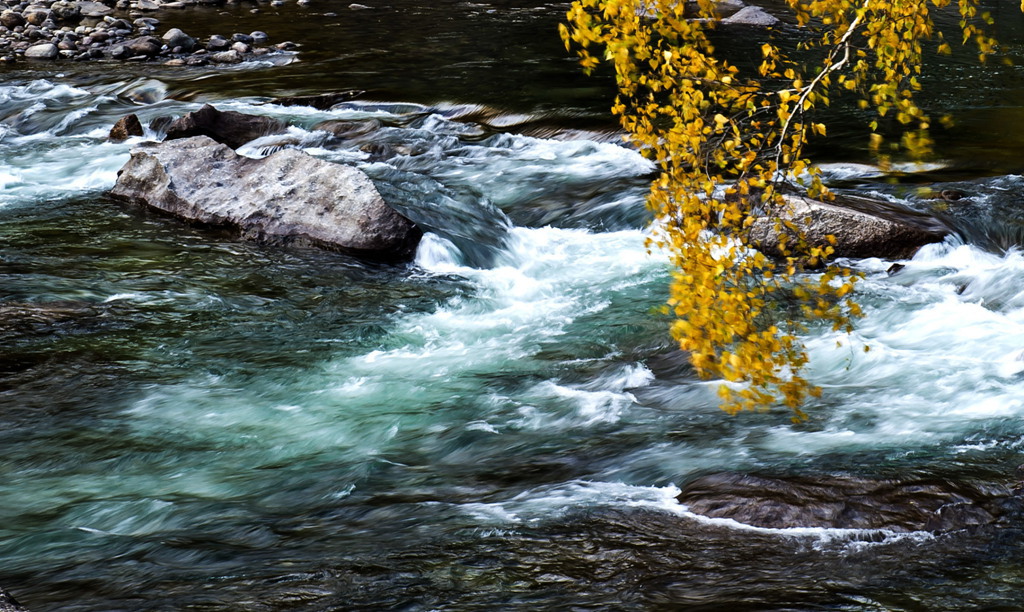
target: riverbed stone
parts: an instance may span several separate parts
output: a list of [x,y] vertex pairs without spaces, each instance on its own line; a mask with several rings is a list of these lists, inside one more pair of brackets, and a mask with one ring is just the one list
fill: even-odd
[[84,0],[77,3],[82,16],[89,18],[101,18],[112,15],[114,9],[103,4],[103,3],[90,0]]
[[210,62],[221,64],[235,64],[243,62],[243,55],[234,49],[228,49],[230,50],[212,53],[207,56]]
[[4,10],[0,15],[0,24],[12,30],[18,27],[23,27],[26,23],[25,18],[18,12],[11,10]]
[[220,35],[213,35],[208,40],[206,46],[207,50],[214,52],[225,51],[230,47],[231,41]]
[[121,170],[111,195],[119,199],[148,205],[189,221],[204,224],[237,228],[244,237],[260,241],[307,244],[335,249],[375,260],[404,261],[411,259],[422,232],[411,222],[386,204],[369,178],[358,169],[322,160],[295,149],[284,149],[260,160],[238,155],[228,147],[203,135],[159,143],[145,143],[132,150],[131,158]]
[[784,243],[792,249],[796,242],[790,231],[778,223],[777,219],[787,220],[797,226],[810,246],[829,245],[828,235],[835,236],[834,257],[864,258],[873,257],[896,259],[910,258],[923,245],[942,241],[947,233],[937,228],[922,228],[902,220],[796,196],[785,196],[782,209],[756,219],[750,230],[750,243],[769,256],[784,256],[779,244]]
[[66,0],[58,0],[50,5],[50,11],[55,18],[63,22],[78,22],[83,17],[79,3]]
[[28,612],[11,594],[0,587],[0,612]]
[[56,60],[60,53],[58,46],[51,43],[44,43],[31,46],[26,49],[24,55],[26,59],[49,60]]
[[130,41],[125,45],[129,56],[140,56],[151,57],[159,54],[164,44],[157,38],[150,36],[143,36]]
[[41,26],[50,18],[50,9],[37,5],[35,6],[31,6],[22,13],[27,23],[32,25]]
[[178,28],[172,28],[165,33],[162,38],[168,47],[172,49],[177,48],[181,48],[181,52],[188,53],[192,51],[196,45],[196,40]]
[[167,129],[167,140],[186,138],[201,135],[209,137],[234,149],[259,137],[286,132],[287,124],[274,118],[231,111],[221,111],[210,105],[205,105],[201,109],[189,113],[170,124]]

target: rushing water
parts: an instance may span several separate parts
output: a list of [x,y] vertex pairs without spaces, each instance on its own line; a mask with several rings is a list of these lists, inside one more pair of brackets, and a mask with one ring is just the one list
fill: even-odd
[[[674,497],[694,477],[724,470],[810,476],[826,474],[1012,484],[1024,444],[1024,267],[1020,163],[1007,153],[1022,149],[1006,122],[1022,107],[990,103],[1021,92],[1019,73],[1005,66],[978,72],[975,78],[1001,81],[936,103],[963,111],[965,127],[943,135],[949,154],[933,171],[894,176],[846,163],[828,168],[834,184],[943,219],[958,235],[923,250],[895,276],[881,259],[847,262],[867,274],[858,291],[867,315],[851,337],[810,330],[811,377],[826,393],[807,408],[811,420],[794,426],[783,412],[727,417],[716,408],[714,384],[697,381],[666,338],[665,322],[651,312],[663,299],[669,274],[662,256],[645,251],[643,196],[650,165],[604,136],[607,85],[583,79],[552,37],[561,4],[392,2],[387,8],[349,12],[343,3],[252,16],[249,6],[160,16],[196,35],[260,29],[306,44],[302,54],[234,68],[175,71],[159,67],[79,65],[9,71],[0,87],[0,525],[0,582],[33,610],[620,609],[1017,609],[1024,586],[1024,540],[1019,521],[944,533],[812,528],[762,529],[693,514]],[[367,171],[391,203],[430,230],[411,266],[380,266],[317,250],[263,247],[110,201],[105,195],[134,142],[109,144],[104,135],[119,116],[136,111],[144,120],[191,111],[204,103],[287,119],[291,132],[246,148],[253,156],[287,145]],[[269,96],[352,88],[371,91],[364,99],[327,111],[265,104]],[[939,180],[971,197],[941,206],[915,188]],[[311,129],[324,119],[352,122],[347,140]],[[867,161],[851,139],[832,159]],[[998,151],[978,146],[984,137],[1000,143]],[[953,61],[945,74],[969,76]]]

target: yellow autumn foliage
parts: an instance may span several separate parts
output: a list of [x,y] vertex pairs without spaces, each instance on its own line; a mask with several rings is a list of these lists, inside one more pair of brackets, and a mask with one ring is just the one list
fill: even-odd
[[[848,330],[861,311],[851,295],[858,276],[831,264],[820,268],[833,253],[832,244],[807,244],[795,223],[774,217],[786,241],[779,247],[788,257],[774,262],[750,246],[749,231],[756,217],[768,215],[782,203],[782,189],[798,187],[811,197],[830,198],[803,148],[810,137],[827,133],[819,113],[836,95],[859,95],[860,105],[905,127],[901,145],[912,156],[926,155],[933,144],[926,131],[931,120],[915,101],[926,44],[939,53],[950,53],[949,45],[932,20],[932,11],[957,10],[963,43],[973,41],[982,59],[994,52],[996,43],[980,29],[992,19],[979,11],[976,0],[785,0],[805,36],[796,48],[785,48],[770,37],[760,47],[761,64],[749,75],[717,54],[708,34],[720,22],[715,0],[574,0],[560,33],[568,49],[575,49],[588,73],[604,62],[613,68],[619,91],[612,109],[634,145],[660,169],[646,202],[656,217],[650,245],[667,251],[674,271],[666,310],[673,318],[671,333],[701,376],[724,381],[720,389],[723,409],[731,413],[783,404],[800,420],[805,399],[821,392],[801,375],[808,356],[798,336],[808,321],[823,321],[838,330]],[[877,121],[872,123],[872,144],[881,142]]]

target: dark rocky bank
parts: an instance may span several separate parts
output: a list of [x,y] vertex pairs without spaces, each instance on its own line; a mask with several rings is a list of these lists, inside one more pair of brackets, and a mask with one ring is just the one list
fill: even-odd
[[94,60],[144,62],[160,62],[169,65],[233,64],[276,52],[294,50],[298,46],[288,41],[270,45],[270,38],[265,32],[235,33],[228,36],[215,34],[205,39],[198,39],[176,28],[161,32],[159,19],[144,16],[145,12],[190,6],[220,4],[220,0],[187,0],[164,2],[157,0],[59,0],[37,4],[25,2],[17,3],[0,1],[0,62],[11,64],[22,61],[81,61]]

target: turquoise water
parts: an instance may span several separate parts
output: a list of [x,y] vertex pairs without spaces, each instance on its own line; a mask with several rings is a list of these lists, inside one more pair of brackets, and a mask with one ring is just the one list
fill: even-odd
[[[0,452],[0,584],[33,610],[620,609],[1013,609],[1024,582],[1020,520],[946,533],[806,528],[771,530],[700,517],[674,499],[697,476],[725,470],[808,476],[827,474],[1013,484],[1024,440],[1024,262],[1016,244],[1023,179],[1004,161],[1019,143],[981,158],[949,133],[950,155],[929,171],[891,178],[846,162],[828,167],[833,183],[944,219],[959,235],[922,250],[899,275],[887,276],[888,260],[847,262],[868,275],[858,290],[867,315],[851,337],[811,328],[809,377],[826,390],[798,426],[783,411],[727,417],[715,405],[715,383],[698,381],[665,335],[666,322],[651,312],[663,299],[669,274],[662,255],[646,252],[643,198],[651,165],[607,136],[606,88],[577,76],[573,62],[536,33],[556,23],[562,5],[394,4],[388,11],[414,24],[392,42],[380,36],[389,18],[362,11],[331,22],[313,7],[296,19],[229,9],[205,27],[308,35],[310,51],[236,69],[181,73],[158,68],[86,66],[9,72],[0,89]],[[429,230],[413,264],[385,267],[322,251],[258,246],[105,198],[132,145],[104,142],[111,124],[129,110],[144,119],[183,114],[209,100],[226,109],[272,115],[293,124],[289,134],[245,148],[254,157],[283,145],[365,169],[391,203]],[[359,101],[328,111],[266,104],[270,96],[347,88],[372,90]],[[942,211],[914,189],[920,182],[963,189],[972,197]],[[356,122],[363,135],[340,141],[312,128],[328,118]],[[1013,114],[966,100],[969,119]],[[504,54],[496,61],[471,36],[489,39]],[[209,13],[168,14],[167,25]]]

